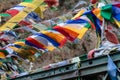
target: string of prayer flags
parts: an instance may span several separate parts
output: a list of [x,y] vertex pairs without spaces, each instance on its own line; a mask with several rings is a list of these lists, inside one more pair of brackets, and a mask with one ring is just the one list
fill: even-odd
[[[41,4],[45,1],[43,0],[34,0],[30,3],[24,2],[22,2],[18,5],[22,6],[26,6],[25,7],[22,11],[19,12],[18,10],[18,13],[15,9],[11,9],[11,10],[15,10],[16,11],[13,15],[14,17],[13,17],[9,20],[3,25],[0,27],[0,31],[2,31],[12,29],[22,20],[31,12],[36,10],[35,9],[39,7],[40,5]],[[16,16],[14,16],[14,15],[15,15]],[[10,28],[7,28],[8,27]]]
[[[19,4],[20,5],[15,6],[9,10],[18,10],[18,12],[16,12],[11,16],[15,16],[9,20],[8,23],[7,23],[0,27],[0,31],[7,30],[6,27],[10,27],[11,30],[12,28],[18,24],[22,26],[30,26],[28,25],[34,26],[28,30],[32,32],[33,27],[37,28],[41,32],[34,32],[33,30],[33,35],[26,38],[25,41],[26,42],[16,42],[11,45],[10,48],[14,50],[19,55],[24,58],[26,58],[25,55],[32,55],[30,54],[31,52],[33,56],[37,51],[38,50],[48,50],[52,51],[53,50],[57,47],[62,47],[67,41],[68,40],[73,41],[78,38],[81,39],[85,34],[88,29],[92,27],[96,30],[97,36],[101,36],[101,25],[103,21],[103,19],[111,21],[110,20],[113,18],[117,25],[118,24],[120,27],[120,22],[119,24],[120,19],[119,18],[120,14],[119,8],[120,10],[120,4],[107,5],[100,8],[96,8],[88,11],[81,10],[78,14],[73,17],[72,19],[60,24],[58,24],[55,26],[49,27],[52,29],[47,29],[47,26],[44,26],[40,24],[36,24],[34,21],[39,22],[42,20],[38,17],[41,15],[42,16],[44,15],[40,13],[42,12],[41,5],[44,1],[42,0],[23,0],[25,1]],[[48,3],[49,6],[56,4],[57,3]],[[10,32],[11,35],[17,37],[16,34]],[[1,53],[2,58],[6,57]],[[42,7],[44,12],[45,8],[43,7]],[[63,21],[67,19],[65,17]],[[31,51],[32,47],[34,50]],[[33,22],[32,21],[30,22],[31,19]],[[49,24],[50,26],[52,25],[50,24]],[[49,0],[45,0],[47,1]],[[62,17],[61,19],[63,19]],[[10,12],[9,13],[10,15]],[[26,29],[27,31],[27,28]],[[24,53],[26,54],[23,54]]]

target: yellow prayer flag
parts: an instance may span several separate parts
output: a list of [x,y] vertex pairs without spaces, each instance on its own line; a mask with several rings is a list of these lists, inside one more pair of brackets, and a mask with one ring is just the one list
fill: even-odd
[[36,5],[37,6],[41,6],[41,2],[42,3],[45,1],[43,0],[33,0],[32,4]]
[[85,11],[84,9],[80,10],[72,19],[74,19],[81,16]]
[[68,29],[77,33],[80,33],[80,31],[84,26],[85,25],[75,24],[67,24],[69,25],[65,25],[64,28]]
[[28,7],[33,8],[35,8],[37,6],[31,3],[22,2],[18,5],[24,6],[28,8]]
[[[74,25],[73,27],[69,26],[65,26],[64,28],[68,29],[79,34],[77,38],[82,39],[82,38],[88,29],[89,28],[85,28],[84,25],[77,26],[76,24],[76,26]],[[71,31],[71,33],[72,33],[72,32]]]
[[0,52],[0,58],[4,59],[5,58],[6,58],[5,54],[2,52]]
[[24,46],[25,44],[25,42],[19,42],[21,41],[13,43],[19,45],[21,46]]
[[36,8],[34,12],[36,12],[40,17],[41,18],[43,19],[44,17],[43,13],[41,9],[41,7],[37,7],[39,8]]
[[52,51],[56,48],[53,46],[47,46],[47,48],[48,50]]
[[88,28],[82,28],[79,32],[79,36],[76,38],[82,39],[82,38],[86,32],[87,32]]
[[58,42],[61,43],[61,41],[65,39],[65,36],[63,34],[54,32],[48,31],[42,31],[42,33],[48,36]]
[[113,18],[118,27],[120,28],[120,22],[119,22],[114,18]]

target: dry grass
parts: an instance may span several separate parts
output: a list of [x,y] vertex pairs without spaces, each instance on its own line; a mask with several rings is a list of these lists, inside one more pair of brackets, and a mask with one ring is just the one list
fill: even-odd
[[12,6],[17,4],[21,2],[23,0],[0,0],[0,13],[4,12],[8,9],[12,7]]

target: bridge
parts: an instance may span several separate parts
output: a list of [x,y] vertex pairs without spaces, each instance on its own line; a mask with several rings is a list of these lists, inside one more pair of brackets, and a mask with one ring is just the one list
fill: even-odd
[[[62,66],[61,66],[54,68],[53,68],[46,70],[39,71],[39,70],[36,72],[26,75],[22,76],[12,79],[9,80],[94,80],[98,78],[101,80],[107,80],[109,79],[107,71],[107,66],[108,60],[107,62],[108,57],[105,55],[103,56],[101,56],[96,58],[85,60],[79,61],[81,62],[72,63]],[[117,52],[113,54],[110,54],[111,57],[114,62],[117,66],[119,69],[120,67],[120,52]],[[120,78],[118,75],[118,79],[120,80]],[[79,58],[81,58],[80,56]]]

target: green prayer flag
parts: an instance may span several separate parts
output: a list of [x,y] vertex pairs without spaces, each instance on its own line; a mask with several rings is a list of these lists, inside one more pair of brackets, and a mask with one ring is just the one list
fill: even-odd
[[115,23],[114,22],[113,16],[110,20],[111,23]]
[[101,9],[101,16],[106,19],[109,20],[111,19],[112,15],[112,5],[106,5],[108,6],[103,6]]
[[19,41],[24,42],[26,41],[23,39]]
[[54,28],[48,27],[48,28],[44,30],[52,30]]
[[85,24],[85,28],[89,28],[87,29],[91,28],[91,26],[88,22],[86,26]]
[[25,0],[22,2],[26,2],[30,3],[34,0]]
[[58,8],[56,7],[51,7],[50,9],[54,11],[58,10]]
[[92,14],[87,14],[87,16],[94,25],[95,23],[92,16],[90,15]]
[[42,3],[40,4],[42,5],[48,5],[44,2]]
[[5,13],[1,13],[0,16],[3,17],[9,17],[10,15]]
[[21,27],[19,25],[15,25],[13,29]]

